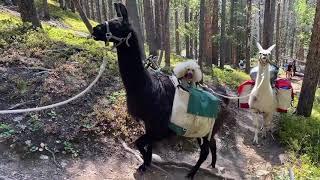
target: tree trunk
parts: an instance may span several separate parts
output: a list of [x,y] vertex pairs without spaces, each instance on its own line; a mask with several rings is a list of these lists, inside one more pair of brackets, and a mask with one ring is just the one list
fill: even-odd
[[205,18],[204,33],[204,46],[203,62],[208,68],[212,67],[212,44],[211,40],[212,36],[212,19],[211,12],[212,0],[207,0],[205,6],[204,14]]
[[274,18],[273,13],[274,15],[274,10],[273,6],[275,5],[275,0],[265,0],[265,4],[264,19],[263,32],[263,36],[262,47],[266,49],[272,45],[273,41],[274,22]]
[[90,4],[91,14],[91,19],[96,20],[96,18],[94,8],[94,0],[90,0]]
[[66,1],[64,0],[59,0],[60,9],[61,8],[64,10],[68,9],[66,7]]
[[21,15],[21,18],[24,23],[26,22],[30,22],[34,28],[42,28],[40,21],[38,17],[36,8],[34,2],[34,0],[19,0],[18,3],[19,11]]
[[100,24],[102,22],[101,11],[100,0],[96,0],[96,5],[97,19]]
[[261,4],[262,6],[262,2],[261,1],[263,0],[259,0],[259,43],[262,44],[262,34],[263,30],[261,18],[263,14],[263,10]]
[[113,4],[113,0],[108,0],[108,6],[109,10],[108,15],[109,13],[109,19],[112,19],[114,16]]
[[306,67],[304,76],[304,80],[302,86],[297,109],[297,114],[300,115],[307,117],[311,116],[315,94],[319,80],[320,76],[320,60],[319,62],[320,56],[320,0],[318,0],[317,3],[316,12],[312,33],[310,46],[306,64]]
[[142,35],[142,31],[138,12],[138,8],[137,1],[135,0],[128,0],[127,3],[127,8],[129,17],[131,21],[132,25],[134,29],[137,33],[139,44],[142,51],[142,55],[143,59],[145,58],[144,41]]
[[222,0],[222,3],[221,8],[222,6],[221,15],[221,30],[220,47],[220,68],[224,69],[225,59],[225,31],[226,21],[225,23],[226,19],[226,0]]
[[185,43],[186,49],[185,47],[186,51],[186,57],[189,58],[190,58],[190,39],[188,26],[189,20],[189,5],[187,2],[185,5],[184,15],[185,23],[186,32],[188,32],[185,35]]
[[212,63],[218,66],[218,58],[219,58],[218,54],[218,50],[219,48],[217,40],[216,41],[218,34],[219,36],[219,29],[218,25],[219,17],[219,0],[213,0],[213,7],[212,24],[212,36],[213,34],[212,43]]
[[107,20],[108,16],[107,18],[107,7],[106,0],[102,0],[102,21],[103,21]]
[[245,68],[246,73],[249,73],[250,71],[250,47],[251,31],[251,16],[252,2],[251,0],[247,0],[247,9],[246,26],[246,50],[245,54],[246,62],[246,70]]
[[170,51],[171,53],[170,48],[170,22],[169,24],[170,17],[169,19],[170,15],[169,12],[170,14],[170,8],[169,3],[170,5],[170,0],[165,0],[165,4],[164,2],[165,8],[165,14],[164,18],[165,22],[164,25],[165,23],[164,29],[165,27],[165,37],[164,35],[165,41],[165,67],[170,67]]
[[91,18],[90,11],[89,0],[86,0],[84,6],[85,13],[88,18]]
[[43,0],[42,3],[43,1],[43,11],[44,17],[42,17],[46,20],[50,20],[50,18],[48,4],[47,0]]
[[[70,3],[70,8],[73,13],[77,12],[76,11],[74,4],[71,0]],[[82,7],[85,7],[83,3]]]
[[90,33],[91,35],[93,31],[93,30],[92,26],[89,21],[86,15],[83,10],[83,9],[80,4],[79,0],[72,0],[75,6],[79,13],[82,20],[86,26],[88,30]]
[[300,39],[299,46],[299,48],[297,52],[297,56],[296,54],[298,60],[304,61],[305,60],[304,51],[305,53],[304,48],[304,43],[303,39]]
[[157,49],[155,39],[155,27],[153,10],[152,5],[152,1],[150,0],[144,0],[144,17],[145,22],[146,34],[147,43],[149,47],[150,55],[157,55]]
[[284,57],[286,53],[286,27],[287,29],[286,22],[286,10],[287,12],[286,4],[287,6],[286,0],[283,0],[282,6],[282,10],[281,14],[282,12],[281,25],[281,34],[280,32],[281,38],[281,42],[284,42],[282,43],[281,44],[281,53]]
[[[194,49],[193,45],[194,46],[193,42],[194,44],[193,39],[194,37],[193,36],[189,36],[189,41],[190,45],[189,54],[191,59],[193,59],[194,55],[193,52],[193,47]],[[191,10],[189,17],[189,22],[192,22],[193,14],[193,13]]]
[[199,29],[199,59],[198,64],[200,65],[200,69],[203,70],[204,55],[204,51],[205,47],[204,48],[205,42],[205,10],[205,0],[201,0],[200,3],[200,17],[199,24],[200,22]]
[[228,35],[229,33],[228,48],[229,49],[230,49],[228,54],[227,59],[230,59],[234,66],[237,67],[236,62],[235,60],[234,62],[235,57],[234,47],[235,29],[235,23],[234,25],[235,15],[235,5],[237,2],[237,0],[233,0],[232,2],[231,0],[230,13],[230,17],[229,30]]
[[276,64],[280,65],[279,64],[280,60],[279,62],[280,45],[280,2],[278,2],[277,9],[277,13],[276,28],[276,51],[275,55],[276,59]]
[[160,4],[160,0],[154,0],[155,17],[155,40],[157,47],[157,49],[161,49],[162,36],[161,33],[162,32],[161,29],[162,25],[161,24],[161,19],[160,14],[161,16],[160,9],[161,9]]
[[179,27],[179,13],[177,8],[175,11],[175,41],[176,49],[175,47],[176,53],[177,55],[181,55],[180,42],[180,37],[178,29]]

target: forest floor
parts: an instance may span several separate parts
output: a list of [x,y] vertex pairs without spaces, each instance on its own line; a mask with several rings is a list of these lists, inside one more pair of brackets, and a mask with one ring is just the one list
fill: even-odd
[[[142,175],[135,170],[142,163],[131,153],[126,150],[118,139],[122,139],[134,150],[133,142],[143,131],[142,125],[135,121],[126,114],[125,98],[115,61],[112,53],[107,56],[114,59],[108,62],[107,70],[91,92],[84,97],[64,107],[37,113],[0,116],[0,180],[27,179],[75,179],[79,180],[128,179],[183,179],[189,169],[180,167],[160,165],[165,172],[152,167],[148,172]],[[36,39],[45,40],[37,37],[30,40],[31,32],[26,38],[33,42],[31,47],[13,43],[1,50],[0,57],[0,109],[33,107],[58,102],[72,96],[83,89],[93,80],[100,62],[100,56],[69,44],[46,41],[44,46],[40,48]],[[225,120],[225,124],[217,136],[218,155],[217,168],[213,170],[209,166],[211,159],[210,155],[202,167],[217,174],[213,175],[201,169],[196,175],[194,179],[221,179],[225,178],[238,179],[269,179],[273,177],[274,169],[286,161],[286,153],[279,143],[270,136],[265,139],[260,139],[259,145],[252,145],[253,133],[252,113],[246,110],[239,109],[236,102],[230,102],[230,115]],[[173,138],[156,144],[154,152],[165,160],[195,164],[199,156],[199,149],[194,141],[181,138]],[[18,15],[1,6],[0,12],[11,13],[14,17]],[[293,81],[297,90],[301,80]],[[82,37],[77,38],[81,38],[90,45],[89,41]],[[64,50],[60,52],[52,51],[53,49]],[[49,148],[49,151],[44,150],[43,145]],[[62,167],[56,167],[55,160]],[[46,22],[50,24],[57,25],[52,22]],[[51,151],[57,155],[52,156]]]

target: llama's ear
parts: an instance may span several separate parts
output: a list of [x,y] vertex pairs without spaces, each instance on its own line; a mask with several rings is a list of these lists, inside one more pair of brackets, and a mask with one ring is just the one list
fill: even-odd
[[124,5],[121,3],[119,3],[119,6],[120,12],[123,18],[123,22],[128,23],[129,22],[127,9],[126,9],[125,5]]
[[272,45],[272,46],[268,48],[269,53],[270,52],[275,48],[276,44]]
[[114,7],[116,11],[117,17],[122,17],[119,5],[119,3],[114,3]]
[[260,44],[261,43],[257,42],[257,46],[259,51],[263,51],[264,50]]

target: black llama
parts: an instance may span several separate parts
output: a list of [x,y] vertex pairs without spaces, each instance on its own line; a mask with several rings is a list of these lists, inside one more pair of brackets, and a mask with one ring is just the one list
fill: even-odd
[[[137,36],[129,22],[126,7],[120,3],[115,3],[114,5],[117,14],[117,18],[108,21],[93,28],[92,36],[96,40],[107,42],[113,42],[117,48],[118,62],[122,80],[126,91],[127,105],[129,114],[138,119],[142,120],[145,125],[146,133],[136,140],[135,144],[143,157],[144,163],[137,169],[144,172],[148,166],[150,166],[152,159],[152,145],[156,142],[175,134],[169,129],[168,123],[169,124],[172,108],[175,91],[175,88],[168,76],[163,74],[150,72],[143,67],[142,55]],[[193,178],[203,162],[205,161],[209,153],[209,147],[212,154],[212,167],[215,168],[216,158],[216,142],[213,136],[212,137],[210,143],[207,138],[203,138],[204,142],[200,146],[201,150],[199,159],[195,166],[192,168],[187,177]],[[219,128],[222,124],[221,111],[216,121],[213,130],[213,135],[216,134]],[[200,143],[200,139],[198,139],[199,145]]]

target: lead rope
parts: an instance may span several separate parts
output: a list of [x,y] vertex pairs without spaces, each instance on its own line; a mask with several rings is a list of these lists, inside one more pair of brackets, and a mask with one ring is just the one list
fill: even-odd
[[103,63],[101,64],[99,72],[97,76],[91,84],[84,90],[80,93],[73,97],[64,101],[50,105],[45,106],[41,107],[33,108],[22,109],[14,110],[2,110],[1,109],[0,114],[14,114],[30,112],[42,111],[42,110],[54,108],[70,103],[70,102],[75,100],[79,98],[89,91],[97,82],[99,80],[105,69],[107,60],[106,60],[105,56],[103,59]]

